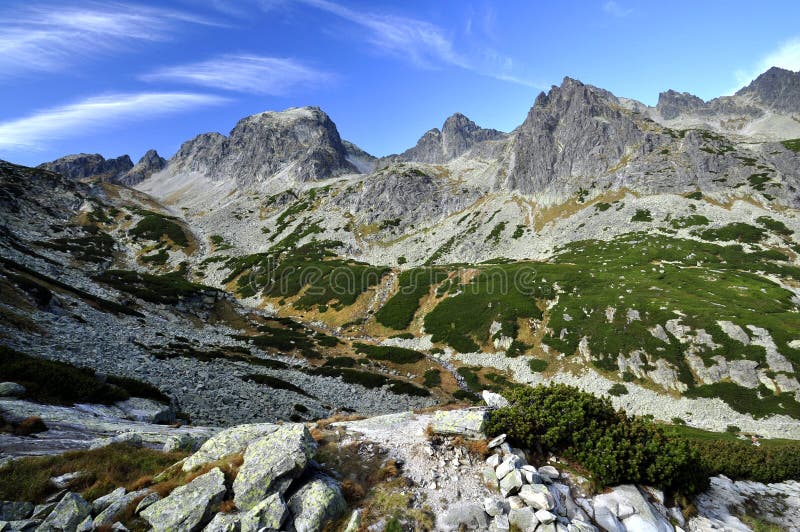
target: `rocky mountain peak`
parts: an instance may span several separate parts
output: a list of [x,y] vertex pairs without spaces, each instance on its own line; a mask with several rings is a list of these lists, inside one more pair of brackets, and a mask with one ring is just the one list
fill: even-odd
[[603,173],[618,163],[629,147],[642,141],[644,133],[637,128],[632,118],[623,112],[615,96],[606,91],[570,78],[565,78],[561,86],[555,86],[546,94],[542,93],[538,96],[525,121],[517,130],[513,142],[513,163],[506,181],[506,187],[526,193],[534,193],[557,183],[561,186],[570,186],[571,178],[585,178]]
[[775,111],[787,113],[800,111],[800,72],[795,72],[777,67],[773,67],[760,75],[747,86],[737,92],[736,96],[748,96],[754,98]]
[[72,179],[83,179],[93,177],[98,177],[105,181],[113,181],[127,173],[134,166],[129,156],[125,155],[111,159],[105,159],[101,154],[92,154],[80,153],[65,156],[50,162],[44,163],[37,167],[55,172]]
[[676,118],[682,114],[703,108],[707,104],[700,98],[687,92],[678,92],[671,89],[659,94],[658,102],[656,108],[663,118],[669,120]]
[[115,182],[129,186],[134,186],[148,178],[153,174],[164,169],[167,163],[166,159],[161,157],[156,150],[152,149],[146,152],[140,159],[135,166],[129,170],[126,174],[117,178]]
[[214,180],[234,180],[239,184],[250,184],[266,180],[280,173],[290,180],[311,181],[323,179],[349,172],[354,172],[358,169],[346,159],[348,154],[336,127],[327,114],[317,107],[289,108],[281,112],[269,111],[249,116],[239,121],[227,137],[218,133],[206,133],[184,143],[169,163],[169,173],[190,172],[201,173]]

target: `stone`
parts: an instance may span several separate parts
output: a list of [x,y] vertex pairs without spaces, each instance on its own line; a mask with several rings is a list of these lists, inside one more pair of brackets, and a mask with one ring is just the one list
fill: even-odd
[[494,468],[487,466],[482,469],[482,475],[484,482],[484,484],[491,488],[497,488],[499,485],[499,481],[496,475]]
[[626,529],[640,530],[644,532],[672,532],[673,528],[669,521],[656,510],[645,498],[641,492],[635,485],[628,484],[614,487],[611,492],[597,495],[593,498],[595,513],[595,519],[602,527],[597,515],[601,508],[605,507],[620,520]]
[[44,521],[37,527],[37,531],[46,532],[56,530],[74,530],[85,518],[91,514],[92,506],[79,495],[74,493],[68,492],[62,498]]
[[141,499],[137,506],[135,510],[135,514],[139,514],[145,509],[155,503],[161,500],[161,496],[157,493],[153,492],[154,493],[150,493]]
[[240,516],[236,514],[217,513],[214,517],[204,529],[203,532],[240,532],[241,528],[240,523]]
[[170,424],[176,422],[176,413],[174,408],[170,405],[166,405],[157,401],[150,399],[135,397],[115,403],[115,406],[124,412],[126,418],[135,421],[157,424]]
[[71,483],[73,481],[81,477],[84,474],[81,472],[71,472],[55,477],[51,477],[49,480],[50,484],[59,490],[67,488]]
[[318,532],[326,522],[337,518],[346,511],[347,506],[338,483],[330,477],[320,475],[304,485],[286,501],[293,518],[293,525],[296,532]]
[[517,470],[521,465],[518,457],[514,455],[507,455],[496,469],[496,474],[498,479],[502,480],[506,475],[512,471]]
[[219,468],[215,468],[210,471],[196,478],[188,484],[177,488],[167,497],[153,504],[142,511],[140,515],[149,522],[155,532],[166,532],[176,530],[184,530],[190,532],[200,530],[203,524],[210,516],[211,508],[221,501],[226,491],[224,474]]
[[76,527],[76,532],[90,532],[94,530],[92,516],[88,516]]
[[35,506],[33,511],[29,518],[33,519],[37,519],[42,520],[46,518],[55,507],[57,503],[53,502],[49,503],[45,503],[41,504]]
[[116,522],[111,525],[111,530],[114,531],[123,532],[127,532],[128,530],[123,524],[119,522]]
[[241,516],[240,525],[241,532],[255,532],[263,529],[270,530],[281,530],[284,523],[289,516],[289,511],[280,493],[274,493],[256,504]]
[[500,435],[490,440],[487,446],[490,449],[492,449],[499,446],[505,442],[508,435],[504,434],[500,434]]
[[509,518],[505,515],[500,514],[495,516],[490,526],[492,527],[489,529],[498,532],[505,532],[510,530]]
[[119,434],[112,437],[93,440],[89,448],[93,450],[114,444],[123,444],[138,448],[143,446],[143,441],[141,435],[135,432],[127,432],[125,433]]
[[541,467],[537,470],[538,474],[548,483],[559,478],[560,474],[556,468],[550,465],[546,465]]
[[537,528],[537,532],[558,532],[557,524],[554,522],[550,522],[552,523],[543,523]]
[[538,521],[543,524],[547,524],[552,523],[556,520],[556,516],[550,512],[546,510],[539,510],[534,513]]
[[8,521],[25,520],[32,516],[34,510],[34,506],[31,502],[4,501],[0,501],[0,521]]
[[343,532],[358,532],[360,528],[361,524],[361,519],[362,509],[355,509],[352,513]]
[[600,506],[595,508],[594,515],[594,521],[604,530],[608,532],[625,532],[625,528],[623,526],[611,510],[605,506]]
[[96,528],[113,525],[123,511],[137,499],[145,496],[149,493],[146,489],[125,494],[113,500],[97,515],[93,521],[93,526]]
[[482,390],[482,397],[487,406],[491,409],[497,409],[506,407],[510,406],[510,402],[501,395],[487,390]]
[[460,501],[449,505],[446,510],[437,517],[437,530],[448,531],[454,532],[462,529],[471,530],[486,530],[489,525],[486,513],[481,505],[471,502]]
[[515,526],[523,532],[533,532],[539,523],[532,508],[526,507],[522,508],[512,508],[510,511],[508,516],[510,524]]
[[526,485],[522,486],[519,492],[519,497],[527,504],[536,510],[551,510],[555,508],[555,500],[547,487],[541,484],[535,484],[531,485]]
[[11,397],[16,398],[24,396],[27,391],[25,387],[17,383],[11,382],[0,382],[0,397]]
[[162,448],[162,451],[166,453],[179,452],[194,452],[204,443],[203,439],[192,435],[183,433],[169,436]]
[[[30,532],[38,529],[38,528],[42,522],[41,520],[29,519],[21,520],[5,522],[0,522],[0,523],[4,523],[6,527],[3,531],[14,532]],[[2,529],[1,525],[0,529]]]
[[525,480],[528,484],[539,484],[543,483],[543,479],[539,475],[536,468],[530,465],[524,465],[520,468],[522,472]]
[[522,475],[519,470],[516,469],[511,472],[501,479],[499,489],[504,498],[510,495],[516,494],[523,484]]
[[317,445],[304,425],[300,424],[286,424],[280,426],[272,433],[250,443],[245,452],[243,463],[233,484],[234,500],[238,508],[247,511],[273,491],[284,493],[292,479],[297,477],[304,470],[306,465],[317,449]]
[[126,492],[125,488],[120,487],[107,494],[96,499],[92,504],[92,514],[99,514],[115,501],[125,496]]
[[483,503],[484,509],[487,514],[493,517],[499,515],[505,514],[505,504],[500,500],[495,498],[489,497],[485,497]]
[[240,425],[223,430],[203,443],[197,451],[185,461],[182,467],[184,472],[188,472],[207,463],[216,461],[226,456],[241,452],[253,441],[276,431],[279,425],[264,423],[262,424],[250,424]]
[[585,521],[579,520],[575,520],[570,523],[567,527],[568,532],[598,532],[597,527]]
[[521,509],[526,507],[525,503],[520,497],[515,495],[516,496],[511,496],[506,499],[511,509]]
[[434,433],[444,435],[459,435],[467,438],[476,439],[481,439],[485,438],[484,431],[488,413],[485,409],[471,409],[467,410],[462,410],[440,411],[435,412],[431,422],[431,429]]
[[500,464],[502,460],[502,459],[501,455],[497,454],[493,454],[487,458],[486,463],[493,468],[497,468]]

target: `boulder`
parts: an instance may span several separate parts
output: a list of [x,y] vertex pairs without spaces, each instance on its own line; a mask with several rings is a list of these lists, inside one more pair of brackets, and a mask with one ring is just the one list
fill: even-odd
[[558,470],[554,466],[546,465],[538,468],[537,472],[542,478],[545,482],[549,483],[559,478],[560,474]]
[[496,488],[499,486],[499,482],[495,472],[494,468],[487,466],[482,469],[482,475],[485,485],[492,488]]
[[522,465],[518,457],[514,455],[507,455],[497,468],[496,473],[497,477],[502,480],[507,474],[518,469]]
[[157,493],[153,492],[148,494],[139,501],[135,510],[135,514],[140,514],[144,509],[161,500],[161,496]]
[[68,491],[61,499],[45,520],[36,528],[37,532],[48,532],[57,530],[64,531],[74,531],[77,527],[84,519],[91,514],[92,506],[79,495]]
[[510,526],[509,519],[506,515],[501,514],[494,517],[490,527],[490,530],[498,532],[506,532],[510,530]]
[[110,527],[111,531],[122,532],[127,532],[128,530],[123,524],[119,522],[115,522]]
[[346,510],[347,506],[337,482],[329,477],[320,475],[304,485],[293,495],[288,499],[288,506],[294,519],[293,524],[296,532],[318,532],[326,522],[337,518]]
[[148,490],[140,490],[125,494],[111,501],[104,510],[97,515],[93,521],[93,526],[96,528],[113,525],[123,511],[137,499],[145,497],[148,493]]
[[92,532],[94,529],[92,516],[87,516],[78,526],[76,529],[76,532]]
[[222,431],[209,439],[200,447],[198,451],[187,459],[182,466],[183,471],[187,472],[205,464],[242,451],[253,441],[276,431],[280,426],[273,424],[263,423],[265,424],[248,424],[232,427]]
[[523,484],[522,474],[517,468],[501,479],[499,487],[502,496],[506,497],[517,493]]
[[491,466],[491,467],[496,469],[500,464],[502,461],[502,456],[499,454],[492,454],[492,455],[488,457],[486,461],[487,465]]
[[17,383],[13,382],[0,382],[0,397],[11,397],[15,398],[24,396],[27,391],[25,387]]
[[473,502],[465,502],[461,501],[450,505],[444,513],[440,514],[437,518],[437,530],[450,531],[456,531],[464,529],[469,530],[486,530],[489,524],[486,513],[481,505]]
[[567,527],[568,532],[598,532],[597,527],[585,521],[575,519]]
[[199,530],[204,523],[210,516],[211,508],[221,501],[226,491],[224,475],[219,468],[215,468],[207,473],[198,477],[188,484],[177,488],[167,497],[153,504],[142,511],[140,515],[149,522],[155,532],[164,532],[178,530],[192,532]]
[[28,519],[34,513],[34,506],[31,502],[0,501],[0,521],[12,521]]
[[484,498],[483,506],[485,511],[488,515],[493,517],[499,515],[505,514],[506,511],[504,501],[495,498],[489,497]]
[[107,494],[96,499],[92,504],[92,514],[99,514],[115,501],[125,496],[126,492],[125,488],[120,487]]
[[607,506],[599,506],[595,508],[594,515],[594,521],[604,530],[608,532],[625,532],[625,529],[612,511]]
[[132,397],[129,399],[115,403],[116,407],[123,411],[125,418],[135,421],[157,424],[170,424],[176,422],[176,411],[171,405],[167,405],[151,399]]
[[550,512],[546,510],[539,510],[535,512],[536,519],[541,523],[545,525],[552,523],[556,520],[556,516]]
[[169,436],[162,449],[163,452],[168,453],[183,451],[184,452],[195,452],[206,440],[202,437],[195,436],[183,433]]
[[274,493],[256,504],[240,518],[240,528],[241,532],[256,532],[262,530],[281,530],[284,522],[289,517],[288,509],[280,493]]
[[49,503],[45,503],[41,504],[35,506],[33,511],[29,518],[33,519],[37,519],[42,520],[46,518],[55,507],[57,503],[53,502]]
[[547,487],[541,484],[523,485],[519,492],[519,497],[529,506],[537,510],[551,510],[555,508],[555,500]]
[[511,509],[521,509],[526,507],[525,502],[518,496],[511,496],[506,499]]
[[501,445],[506,441],[507,435],[505,434],[501,434],[491,440],[490,440],[487,446],[490,450]]
[[516,527],[523,532],[534,532],[539,522],[535,515],[534,510],[528,507],[523,508],[512,508],[509,513],[508,518],[510,524]]
[[141,435],[135,432],[127,432],[125,433],[119,434],[112,437],[93,440],[90,444],[90,449],[92,450],[101,448],[113,444],[123,444],[135,447],[142,447],[143,443]]
[[[645,498],[639,489],[634,485],[627,484],[614,487],[611,492],[595,496],[594,501],[595,514],[602,508],[607,508],[614,516],[620,520],[626,529],[633,530],[640,530],[644,532],[672,532],[674,529],[667,519],[658,512]],[[596,521],[603,526],[601,522],[595,517]]]
[[355,509],[351,514],[351,516],[343,532],[358,532],[360,528],[361,524],[361,517],[362,509]]
[[280,426],[272,433],[250,443],[244,455],[244,461],[233,484],[234,498],[237,507],[247,511],[273,492],[284,493],[293,479],[303,472],[308,461],[316,453],[317,445],[304,425],[300,424],[287,424]]
[[29,519],[21,520],[5,522],[0,522],[0,524],[4,523],[6,528],[0,527],[1,532],[31,532],[38,529],[37,528],[42,522],[41,520]]
[[55,477],[51,477],[49,481],[51,485],[60,490],[67,488],[71,482],[81,477],[84,474],[81,472],[71,472]]
[[510,402],[501,395],[487,390],[483,390],[482,397],[487,406],[491,409],[497,409],[506,407],[510,406]]
[[434,433],[444,435],[459,435],[468,438],[477,439],[481,439],[485,437],[483,430],[484,430],[488,414],[487,410],[483,409],[471,409],[467,410],[436,411],[431,422],[431,429]]
[[520,468],[526,481],[526,482],[530,484],[539,484],[543,483],[542,477],[538,474],[537,470],[534,466],[528,465],[524,465]]
[[203,530],[203,532],[240,532],[241,528],[240,523],[240,516],[236,514],[217,513],[208,525]]

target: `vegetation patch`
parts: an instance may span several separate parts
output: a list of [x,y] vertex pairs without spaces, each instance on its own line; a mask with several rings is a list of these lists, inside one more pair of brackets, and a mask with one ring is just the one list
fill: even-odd
[[360,343],[354,343],[353,345],[358,352],[364,354],[370,359],[375,360],[386,361],[398,364],[412,364],[424,359],[424,354],[414,350],[392,346],[383,346]]
[[93,277],[93,279],[146,301],[164,304],[175,304],[182,300],[203,295],[211,295],[219,292],[215,288],[187,281],[180,272],[174,272],[162,275],[156,275],[126,270],[107,270],[101,274]]
[[787,227],[784,223],[769,217],[765,216],[761,216],[756,219],[757,223],[758,223],[765,228],[779,235],[786,236],[792,235],[793,231]]
[[133,228],[128,231],[129,235],[136,238],[152,241],[161,241],[164,237],[179,247],[186,247],[189,243],[187,236],[182,227],[176,222],[176,218],[149,211],[142,211],[143,217]]
[[735,222],[718,228],[707,229],[696,234],[705,240],[714,241],[736,241],[744,243],[755,243],[760,242],[766,235],[766,230],[741,222]]
[[636,222],[652,222],[652,215],[650,211],[646,209],[637,209],[634,215],[632,216],[631,221]]
[[792,140],[787,140],[780,142],[782,143],[784,147],[795,152],[800,152],[800,139],[790,139]]
[[314,398],[314,396],[309,394],[299,387],[293,384],[278,378],[269,375],[261,374],[249,374],[242,377],[242,380],[248,381],[267,386],[274,389],[280,389],[290,391],[310,398]]
[[678,229],[697,226],[702,226],[710,224],[710,220],[706,217],[702,215],[691,215],[682,217],[671,220],[670,224],[673,228]]
[[407,329],[419,307],[420,299],[429,293],[431,285],[440,283],[447,278],[447,273],[444,269],[432,268],[415,268],[402,272],[398,278],[398,291],[375,313],[375,319],[381,324],[396,330]]
[[737,412],[750,414],[757,418],[764,417],[775,414],[783,414],[800,420],[800,405],[789,392],[778,395],[765,388],[753,389],[745,388],[731,382],[718,382],[718,383],[702,385],[687,391],[685,395],[689,397],[718,397],[722,399]]

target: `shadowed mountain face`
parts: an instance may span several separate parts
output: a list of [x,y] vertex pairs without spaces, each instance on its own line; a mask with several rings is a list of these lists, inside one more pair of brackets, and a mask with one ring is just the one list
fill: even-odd
[[133,163],[128,155],[123,155],[117,158],[107,160],[99,154],[81,154],[67,155],[66,156],[38,166],[40,168],[52,171],[73,179],[80,179],[92,177],[98,177],[109,182],[123,176],[134,167]]
[[794,72],[776,67],[772,67],[758,77],[746,87],[738,91],[735,95],[751,97],[774,111],[784,113],[800,113],[800,72]]

